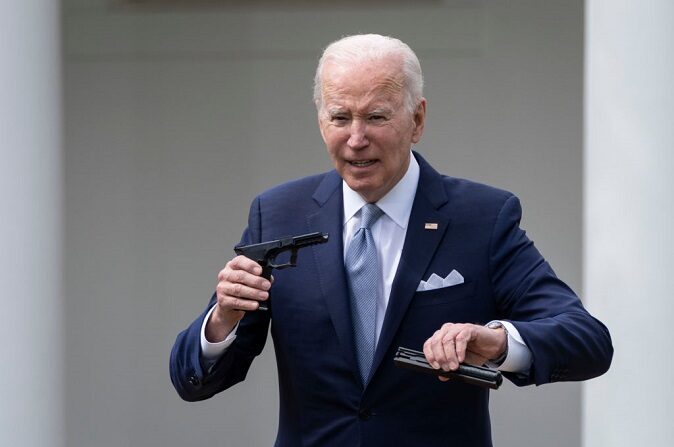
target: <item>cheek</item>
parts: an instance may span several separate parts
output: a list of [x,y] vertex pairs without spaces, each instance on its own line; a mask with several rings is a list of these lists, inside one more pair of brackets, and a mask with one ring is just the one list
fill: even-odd
[[345,143],[348,138],[344,136],[344,132],[341,132],[337,130],[331,130],[323,133],[323,139],[329,152],[332,153],[337,153],[342,145]]
[[338,154],[334,149],[328,146],[328,154],[331,161],[334,166],[337,167],[340,163],[339,159]]
[[326,148],[329,154],[333,158],[337,156],[338,152],[338,143],[337,145],[334,139],[326,138],[325,140]]
[[338,142],[333,138],[324,138],[325,143],[327,152],[332,163],[336,167],[338,167],[340,163],[340,146]]

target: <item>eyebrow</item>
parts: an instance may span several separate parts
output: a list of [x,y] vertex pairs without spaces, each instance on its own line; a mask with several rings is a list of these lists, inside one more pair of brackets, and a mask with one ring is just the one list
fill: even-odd
[[346,113],[346,110],[340,107],[332,107],[328,109],[327,110],[328,115],[333,115],[342,113]]
[[393,114],[393,110],[389,108],[384,107],[380,107],[372,110],[367,113],[370,115],[389,115]]
[[[384,107],[378,107],[371,110],[366,111],[363,115],[392,115],[394,111],[390,108]],[[343,108],[339,107],[332,107],[326,110],[329,116],[346,113],[350,113],[349,111]]]

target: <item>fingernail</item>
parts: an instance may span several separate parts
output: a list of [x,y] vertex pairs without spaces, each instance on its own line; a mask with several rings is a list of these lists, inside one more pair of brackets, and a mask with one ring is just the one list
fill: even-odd
[[434,369],[438,369],[440,368],[440,364],[436,361],[435,360],[432,364],[432,365]]

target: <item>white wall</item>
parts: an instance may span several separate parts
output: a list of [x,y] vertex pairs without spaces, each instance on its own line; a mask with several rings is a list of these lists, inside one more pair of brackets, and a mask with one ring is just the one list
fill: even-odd
[[[193,319],[209,300],[218,272],[241,235],[251,197],[270,185],[331,167],[319,136],[310,97],[313,72],[321,47],[344,34],[366,31],[397,35],[418,51],[426,76],[429,105],[426,133],[419,148],[440,171],[491,183],[511,190],[521,196],[525,209],[524,226],[559,274],[578,290],[581,282],[581,247],[582,3],[578,1],[459,1],[381,2],[362,9],[354,3],[334,7],[330,2],[289,2],[286,8],[266,1],[252,6],[166,10],[111,7],[106,0],[70,0],[65,7],[66,143],[66,260],[67,424],[68,446],[270,445],[276,429],[277,395],[273,352],[268,348],[254,364],[246,382],[204,403],[182,403],[171,388],[167,370],[168,354],[175,335]],[[567,446],[580,444],[580,386],[572,383],[522,389],[509,385],[492,394],[493,434],[498,446],[540,445]]]
[[585,282],[590,308],[603,316],[612,333],[615,349],[613,365],[605,376],[587,384],[583,398],[584,420],[583,442],[586,447],[603,446],[624,447],[638,445],[661,447],[674,445],[671,403],[674,398],[674,384],[668,375],[674,368],[674,340],[671,329],[674,306],[672,295],[674,288],[674,237],[672,231],[674,208],[671,194],[674,189],[674,35],[674,3],[668,0],[644,2],[624,0],[590,0],[587,7],[586,112],[585,223]]
[[35,0],[23,2],[0,2],[0,302],[1,306],[0,343],[0,446],[59,447],[64,445],[63,400],[63,337],[62,316],[63,294],[63,187],[61,93],[61,67],[59,3],[51,0]]

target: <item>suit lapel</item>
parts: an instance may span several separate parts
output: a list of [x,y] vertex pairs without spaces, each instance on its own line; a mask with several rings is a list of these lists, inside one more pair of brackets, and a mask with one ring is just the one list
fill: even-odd
[[[448,202],[442,178],[418,153],[414,154],[420,166],[420,177],[409,221],[400,261],[393,284],[381,333],[378,342],[370,378],[375,373],[391,343],[424,274],[450,224],[450,218],[437,210]],[[355,377],[360,381],[359,369],[356,360],[347,280],[343,262],[343,208],[342,179],[333,171],[327,174],[313,195],[313,199],[320,206],[316,212],[306,216],[310,231],[326,231],[330,237],[330,243],[312,247],[318,271],[320,287],[344,357],[350,366]],[[438,223],[437,229],[425,229],[425,223]]]
[[343,259],[343,207],[342,180],[336,172],[332,171],[326,175],[314,194],[313,198],[320,207],[318,211],[306,217],[310,231],[320,231],[329,233],[329,242],[323,247],[319,245],[312,247],[318,271],[320,287],[337,336],[342,353],[359,381],[358,367],[356,359],[350,310],[349,294]]
[[[371,377],[379,366],[406,312],[412,298],[432,258],[450,223],[450,218],[437,210],[447,202],[447,198],[441,176],[420,156],[415,154],[420,166],[420,177],[408,225],[400,261],[393,284],[381,333],[377,345],[373,366],[371,370]],[[426,229],[426,223],[437,223],[437,229]]]

